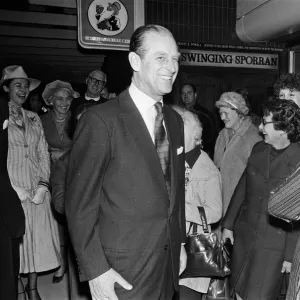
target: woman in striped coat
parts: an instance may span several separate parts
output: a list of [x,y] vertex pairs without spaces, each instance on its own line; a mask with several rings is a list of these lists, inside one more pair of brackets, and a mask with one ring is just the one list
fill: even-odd
[[42,124],[37,114],[23,109],[22,106],[26,100],[30,91],[39,85],[39,81],[28,78],[22,67],[18,66],[10,66],[4,69],[2,80],[0,84],[8,95],[9,101],[9,112],[8,135],[9,146],[8,155],[8,170],[10,179],[13,187],[17,193],[21,202],[26,218],[26,225],[25,234],[20,247],[20,273],[28,274],[28,283],[25,289],[30,300],[41,300],[37,290],[37,273],[45,271],[59,267],[59,242],[57,225],[53,217],[50,206],[49,180],[50,172],[50,163],[47,143],[45,139]]

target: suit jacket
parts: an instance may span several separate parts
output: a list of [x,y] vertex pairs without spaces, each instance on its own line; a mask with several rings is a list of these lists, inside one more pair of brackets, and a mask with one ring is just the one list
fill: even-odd
[[134,299],[158,299],[164,277],[167,254],[171,254],[171,267],[175,286],[178,287],[179,260],[181,245],[185,240],[184,187],[184,141],[182,119],[170,108],[164,105],[164,118],[171,150],[171,194],[169,198],[163,174],[156,150],[144,121],[129,94],[127,89],[115,99],[101,105],[90,108],[81,118],[75,132],[69,163],[66,198],[66,213],[70,234],[79,264],[81,280],[90,280],[113,268],[133,285]]
[[25,230],[25,218],[21,203],[16,193],[12,188],[7,169],[8,142],[8,127],[3,128],[4,121],[9,119],[9,115],[8,102],[4,99],[0,99],[0,166],[0,208],[0,222],[3,227],[4,225],[12,238],[16,238],[20,237],[24,234]]
[[274,218],[268,214],[268,203],[271,190],[283,183],[286,178],[291,175],[300,160],[300,147],[299,143],[293,143],[273,160],[270,160],[271,150],[271,146],[262,141],[254,146],[251,156],[249,157],[247,167],[237,186],[223,221],[223,227],[227,228],[234,231],[234,242],[232,264],[232,279],[233,287],[242,299],[278,299],[282,278],[281,268],[284,261],[292,262],[294,252],[299,235],[299,230],[281,220]]

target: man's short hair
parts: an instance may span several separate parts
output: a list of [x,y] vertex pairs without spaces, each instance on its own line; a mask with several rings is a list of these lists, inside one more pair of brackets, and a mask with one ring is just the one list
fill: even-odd
[[197,89],[195,85],[191,83],[185,83],[181,86],[180,91],[180,93],[182,89],[184,86],[188,86],[187,85],[192,87],[194,93],[197,93]]
[[159,25],[149,24],[140,27],[135,30],[131,37],[130,42],[130,46],[129,50],[130,52],[134,52],[140,56],[142,59],[146,53],[148,49],[145,48],[145,44],[144,41],[148,33],[157,33],[163,35],[167,35],[173,38],[174,38],[171,32],[166,28]]
[[107,78],[105,73],[103,71],[99,70],[93,70],[93,71],[89,73],[88,77],[94,77],[95,74],[99,74],[105,83],[106,81],[107,83]]

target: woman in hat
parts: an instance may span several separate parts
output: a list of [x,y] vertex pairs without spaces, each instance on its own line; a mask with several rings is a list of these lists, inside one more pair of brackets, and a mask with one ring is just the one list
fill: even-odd
[[291,269],[291,264],[299,233],[293,226],[273,217],[268,214],[268,204],[270,197],[270,191],[279,186],[292,174],[300,162],[300,108],[292,101],[275,98],[268,101],[264,108],[264,115],[259,128],[264,137],[264,141],[258,143],[254,146],[245,170],[236,188],[225,216],[222,222],[223,232],[223,238],[230,238],[233,244],[233,255],[231,263],[231,281],[233,290],[237,295],[237,300],[255,300],[278,299],[281,286],[283,273],[289,273]]
[[25,227],[25,234],[22,242],[20,246],[20,273],[28,275],[28,281],[25,290],[30,300],[39,300],[40,298],[37,288],[37,281],[38,273],[56,268],[60,265],[59,250],[59,242],[57,224],[52,215],[50,204],[49,182],[50,170],[50,162],[47,143],[44,136],[43,126],[39,117],[36,113],[28,111],[22,108],[30,92],[38,86],[40,81],[28,77],[21,66],[9,66],[3,70],[3,75],[0,84],[8,95],[9,104],[8,139],[9,143],[8,160],[7,164],[10,179],[13,187],[17,193],[22,205],[25,215],[26,222]]
[[223,215],[225,214],[234,191],[246,167],[248,159],[251,153],[253,146],[258,142],[262,140],[257,127],[252,123],[251,118],[247,116],[249,109],[244,98],[239,94],[235,92],[226,92],[221,95],[220,100],[216,102],[216,106],[219,110],[220,117],[226,127],[220,132],[215,146],[214,161],[221,173],[222,183],[223,207]]
[[[55,165],[58,161],[60,157],[66,153],[71,149],[73,132],[73,124],[70,111],[69,110],[73,99],[79,97],[79,93],[74,91],[70,83],[58,80],[56,80],[46,85],[45,89],[42,94],[42,96],[46,104],[52,108],[49,112],[41,117],[47,143],[48,143],[51,160],[51,180],[56,179],[52,177],[52,172],[55,168]],[[56,202],[53,202],[55,210],[60,213],[55,215],[59,225],[59,233],[61,249],[61,266],[56,272],[53,277],[53,283],[58,283],[62,280],[67,268],[67,227],[61,210],[57,210]]]
[[46,104],[52,108],[49,112],[41,117],[47,142],[48,142],[51,159],[51,162],[54,163],[66,152],[71,149],[73,131],[74,131],[71,119],[71,113],[69,110],[73,99],[79,97],[79,93],[74,91],[70,83],[58,80],[56,80],[46,85],[44,90],[42,96]]

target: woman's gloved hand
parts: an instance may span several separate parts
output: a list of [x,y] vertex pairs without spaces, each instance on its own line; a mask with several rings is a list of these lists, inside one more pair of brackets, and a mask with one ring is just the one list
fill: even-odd
[[33,203],[38,205],[39,204],[43,203],[45,196],[48,191],[48,189],[46,187],[42,186],[40,187],[38,187],[34,196],[32,200],[30,201]]

